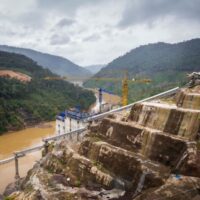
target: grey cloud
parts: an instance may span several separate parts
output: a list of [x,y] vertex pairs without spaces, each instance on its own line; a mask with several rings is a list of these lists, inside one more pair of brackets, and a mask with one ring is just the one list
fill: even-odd
[[62,27],[60,28],[67,26],[69,26],[75,23],[76,21],[77,20],[64,18],[60,20],[56,25],[58,27]]
[[[37,0],[38,7],[42,9],[47,9],[47,10],[51,9],[53,11],[59,10],[59,12],[61,11],[68,14],[73,15],[79,7],[85,6],[93,4],[101,3],[102,2],[98,0],[57,0],[59,1],[51,0]],[[106,1],[107,0],[103,0],[101,1]]]
[[83,41],[93,41],[91,42],[99,40],[101,37],[97,34],[93,34],[89,36],[84,38]]
[[166,17],[172,17],[177,19],[184,20],[185,19],[194,21],[198,23],[200,22],[200,1],[198,0],[133,0],[128,0],[127,5],[123,13],[122,12],[122,17],[120,21],[119,22],[118,26],[123,28],[127,27],[131,25],[142,24],[140,23],[151,25],[157,20],[160,19],[162,24],[162,20]]
[[[200,0],[57,0],[22,0],[18,1],[12,0],[3,0],[0,5],[0,43],[9,44],[15,46],[19,46],[38,49],[49,53],[53,53],[68,57],[76,62],[80,64],[90,64],[102,62],[106,62],[141,44],[151,43],[159,41],[168,42],[176,42],[182,40],[186,40],[190,38],[199,37],[200,19]],[[126,30],[124,28],[133,25],[134,27]],[[150,30],[148,25],[152,25]],[[134,26],[139,24],[140,26]]]
[[33,11],[29,12],[28,11],[24,13],[14,19],[15,22],[22,24],[22,25],[27,27],[28,28],[34,29],[36,28],[43,27],[45,23],[46,20],[45,19],[44,14],[43,16],[42,12],[37,11]]
[[55,34],[51,36],[53,37],[50,38],[50,44],[53,45],[65,45],[69,43],[70,42],[70,38],[67,36],[62,36]]
[[15,36],[18,34],[14,31],[10,29],[3,27],[5,26],[0,25],[0,34],[2,35],[6,35],[10,37]]

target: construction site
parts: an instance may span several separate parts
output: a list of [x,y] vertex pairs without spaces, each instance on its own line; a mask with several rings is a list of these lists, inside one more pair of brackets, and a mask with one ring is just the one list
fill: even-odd
[[1,0],[0,7],[0,166],[0,200],[200,200],[200,19],[200,0],[180,0],[176,1],[162,0],[58,0]]
[[[200,199],[200,153],[199,149],[200,125],[200,73],[193,73],[189,75],[190,81],[184,88],[176,88],[134,103],[130,104],[91,116],[75,119],[81,123],[78,128],[73,130],[68,130],[55,136],[44,139],[44,145],[22,151],[15,154],[16,174],[16,181],[6,188],[4,195],[12,199],[79,199],[100,199],[148,200],[167,199],[196,200]],[[43,149],[43,156],[28,173],[25,178],[20,178],[18,170],[18,158],[38,149]],[[62,120],[73,114],[65,112]]]

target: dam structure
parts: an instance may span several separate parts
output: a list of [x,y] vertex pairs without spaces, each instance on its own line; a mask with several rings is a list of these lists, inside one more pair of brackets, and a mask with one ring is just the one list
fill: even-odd
[[113,112],[103,113],[98,116],[88,118],[89,125],[84,130],[84,136],[80,140],[75,142],[64,139],[51,143],[44,153],[43,157],[28,174],[26,178],[21,180],[17,190],[7,195],[17,200],[24,199],[76,199],[85,200],[89,199],[106,200],[106,199],[145,200],[166,199],[175,200],[179,199],[184,200],[195,200],[200,198],[200,154],[198,145],[200,130],[200,86],[196,85],[192,87],[176,90],[176,94],[168,98],[152,99],[135,103],[125,109],[130,109],[127,115],[123,115],[119,112]]

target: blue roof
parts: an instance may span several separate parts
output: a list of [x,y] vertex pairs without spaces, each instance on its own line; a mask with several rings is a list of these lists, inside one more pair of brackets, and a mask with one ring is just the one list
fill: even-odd
[[56,119],[62,120],[62,121],[67,117],[69,117],[76,120],[81,120],[86,118],[92,115],[93,114],[82,112],[80,112],[76,110],[71,110],[63,112],[62,112],[57,115]]
[[59,116],[64,117],[66,116],[65,112],[61,112],[59,115]]
[[56,117],[57,120],[60,120],[64,122],[65,119],[66,118],[58,115]]

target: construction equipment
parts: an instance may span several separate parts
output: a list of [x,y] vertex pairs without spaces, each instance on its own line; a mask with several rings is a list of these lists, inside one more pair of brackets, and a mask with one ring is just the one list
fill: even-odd
[[124,72],[124,78],[122,80],[122,106],[126,106],[128,103],[128,82],[141,83],[150,83],[151,81],[151,79],[134,79],[134,78],[131,80],[128,79],[128,72],[126,69]]
[[122,106],[126,106],[128,103],[128,71],[125,71],[125,75],[123,80],[122,81]]
[[102,88],[99,88],[98,93],[99,91],[99,111],[101,114],[102,110],[102,103],[103,97],[103,93],[105,93],[114,95],[114,94]]
[[[128,70],[122,70],[124,74],[124,78],[98,78],[92,77],[88,79],[97,80],[97,81],[100,80],[111,82],[112,81],[122,81],[122,100],[121,102],[122,106],[126,106],[128,103],[128,84],[129,82],[136,83],[150,83],[151,81],[151,79],[129,79],[128,76]],[[46,77],[43,79],[48,80],[63,80],[72,81],[78,79],[75,77],[68,77],[64,76],[62,77]],[[100,108],[101,110],[102,96],[102,88],[99,88],[99,98]]]
[[[128,79],[128,73],[126,70],[124,78],[122,80],[122,93],[121,102],[122,106],[126,106],[128,103],[128,84],[129,82],[140,83],[149,83],[152,81],[149,79],[137,79],[139,80],[131,79],[133,80]],[[111,93],[101,88],[99,88],[99,110],[101,113],[102,107],[102,98],[103,92],[110,93],[111,95]],[[110,79],[108,80],[113,81],[119,80],[121,79]],[[98,80],[104,80],[104,78],[98,78]]]
[[99,111],[101,114],[102,108],[102,94],[103,96],[102,92],[102,88],[99,88],[98,92],[99,90]]

